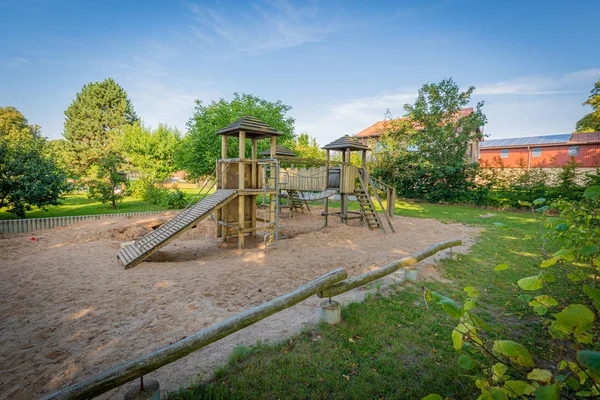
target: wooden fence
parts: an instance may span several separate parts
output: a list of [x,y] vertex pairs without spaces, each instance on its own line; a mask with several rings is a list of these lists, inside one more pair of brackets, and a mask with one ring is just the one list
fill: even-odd
[[91,377],[81,382],[47,396],[42,400],[71,399],[87,399],[100,395],[175,361],[212,343],[278,312],[297,304],[315,294],[321,297],[328,297],[345,292],[357,287],[381,278],[405,266],[411,265],[444,249],[462,245],[462,241],[457,239],[443,242],[434,245],[413,255],[393,262],[381,268],[366,273],[347,280],[347,273],[343,268],[339,268],[289,293],[204,329],[179,341],[136,359]]
[[4,220],[0,220],[0,232],[7,233],[22,233],[54,228],[60,226],[65,226],[85,220],[92,219],[111,218],[135,216],[140,215],[146,215],[159,214],[167,212],[179,212],[179,210],[166,210],[162,211],[136,212],[89,215],[73,216],[40,218],[18,219]]

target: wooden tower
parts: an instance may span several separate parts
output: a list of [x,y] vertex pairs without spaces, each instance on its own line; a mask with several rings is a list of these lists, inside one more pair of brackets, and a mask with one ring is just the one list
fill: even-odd
[[[269,231],[273,234],[277,234],[276,213],[275,207],[277,195],[276,187],[265,187],[264,173],[268,174],[272,177],[278,174],[278,164],[275,159],[276,149],[276,138],[283,134],[267,124],[252,116],[246,116],[223,128],[215,133],[222,136],[222,147],[221,158],[218,162],[218,189],[236,189],[238,194],[236,198],[217,211],[217,237],[221,236],[224,241],[229,237],[238,236],[238,248],[243,248],[245,243],[245,235],[255,236],[257,231],[262,230]],[[257,195],[264,195],[270,197],[270,208],[266,225],[257,226],[256,211]],[[237,137],[239,141],[239,157],[234,159],[229,159],[227,155],[228,136]],[[259,160],[257,156],[258,145],[257,140],[266,139],[270,140],[270,158]],[[247,159],[246,148],[246,140],[251,140],[251,156]]]

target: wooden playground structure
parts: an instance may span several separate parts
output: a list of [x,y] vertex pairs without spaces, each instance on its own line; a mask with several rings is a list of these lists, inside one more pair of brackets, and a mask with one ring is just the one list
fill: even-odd
[[[283,134],[253,116],[246,116],[216,132],[222,138],[221,159],[217,160],[215,172],[187,207],[171,220],[133,243],[121,248],[118,257],[127,269],[133,267],[204,219],[210,217],[217,223],[217,236],[224,241],[237,237],[238,248],[244,248],[246,236],[256,237],[257,232],[264,231],[264,246],[277,246],[280,240],[287,239],[284,233],[287,218],[291,218],[294,212],[310,211],[309,202],[324,199],[324,226],[328,225],[330,217],[337,217],[341,223],[357,220],[372,230],[394,231],[392,222],[395,198],[395,189],[370,176],[366,167],[366,154],[369,147],[348,136],[344,136],[324,146],[326,153],[326,160],[297,158],[290,150],[276,144],[277,137]],[[238,158],[228,158],[228,137],[238,138]],[[260,154],[268,158],[258,158],[258,140],[270,140],[270,149]],[[361,166],[357,167],[350,162],[352,151],[361,151]],[[338,210],[329,209],[331,196],[339,196],[340,206]],[[349,210],[349,201],[358,201],[359,210]],[[260,210],[264,211],[262,217],[258,216],[258,196],[261,196]],[[246,143],[250,140],[250,158],[247,158]],[[379,192],[385,193],[386,202],[384,206]],[[332,152],[340,152],[342,157],[332,157]],[[376,209],[376,203],[381,211],[385,224]],[[286,207],[290,213],[281,213]]]

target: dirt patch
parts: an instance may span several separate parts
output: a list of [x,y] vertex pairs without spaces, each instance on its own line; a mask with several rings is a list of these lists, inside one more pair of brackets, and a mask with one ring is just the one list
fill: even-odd
[[[343,267],[353,276],[376,268],[440,241],[456,238],[464,239],[465,246],[454,251],[466,251],[479,231],[474,227],[413,218],[394,218],[395,234],[370,231],[365,227],[341,225],[332,219],[329,227],[323,228],[319,208],[313,208],[313,215],[295,215],[286,231],[292,239],[280,243],[279,249],[264,248],[261,236],[249,241],[247,249],[238,250],[235,243],[223,243],[215,237],[215,224],[207,220],[187,232],[157,253],[152,261],[146,262],[126,271],[116,257],[121,242],[137,239],[171,216],[135,217],[85,221],[65,227],[25,234],[5,234],[0,241],[0,338],[0,367],[3,377],[0,381],[0,398],[27,399],[47,394],[174,342],[199,330],[286,293],[338,267]],[[160,382],[163,389],[175,389],[224,362],[234,345],[278,340],[297,332],[306,324],[315,322],[320,299],[314,297],[290,309],[283,311],[149,375]],[[442,279],[431,258],[423,262],[422,275],[424,279]],[[363,287],[335,298],[342,303],[360,300],[366,292]],[[120,398],[129,385],[125,385],[102,398]]]

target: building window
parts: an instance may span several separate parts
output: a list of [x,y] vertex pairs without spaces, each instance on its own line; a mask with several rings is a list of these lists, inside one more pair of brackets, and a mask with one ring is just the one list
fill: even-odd
[[541,157],[542,149],[541,147],[537,147],[532,149],[532,157]]
[[571,145],[573,146],[569,146],[568,155],[571,156],[577,156],[579,152],[579,146],[577,145]]
[[508,149],[504,149],[502,150],[501,151],[501,158],[508,158],[509,154],[509,150]]

